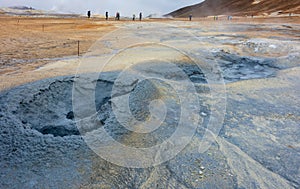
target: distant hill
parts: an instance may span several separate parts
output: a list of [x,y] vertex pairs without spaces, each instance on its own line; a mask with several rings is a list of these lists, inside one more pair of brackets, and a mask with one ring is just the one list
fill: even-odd
[[9,9],[22,10],[36,10],[34,8],[25,6],[13,6],[8,8],[11,8]]
[[288,13],[300,14],[300,0],[205,0],[204,2],[194,5],[182,8],[170,13],[164,16],[181,17],[187,17],[192,14],[194,17],[198,17],[218,15],[231,15],[235,16],[256,15],[268,15],[276,13],[281,14],[290,14]]
[[0,8],[0,14],[8,15],[13,16],[25,16],[44,17],[79,17],[82,15],[76,14],[71,14],[59,13],[52,11],[50,11],[38,10],[31,7],[23,6],[15,6],[11,7],[5,8]]

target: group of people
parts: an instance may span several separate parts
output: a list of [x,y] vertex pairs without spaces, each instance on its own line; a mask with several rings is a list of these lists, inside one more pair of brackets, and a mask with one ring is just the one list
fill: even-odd
[[[139,15],[139,19],[141,22],[142,18],[142,13],[140,11]],[[133,16],[132,20],[133,20],[134,22],[136,17],[134,13]]]
[[[115,18],[115,20],[120,20],[120,14],[121,13],[117,12]],[[108,20],[109,18],[109,14],[107,11],[105,14],[105,19]],[[87,17],[90,18],[91,18],[91,11],[88,11],[87,13]],[[142,12],[140,12],[139,15],[139,19],[141,22],[142,19],[142,15],[143,17]],[[132,20],[135,21],[136,17],[134,13],[133,16]]]

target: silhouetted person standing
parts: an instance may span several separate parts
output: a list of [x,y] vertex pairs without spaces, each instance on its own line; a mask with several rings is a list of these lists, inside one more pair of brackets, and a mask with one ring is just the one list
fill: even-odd
[[131,20],[135,21],[135,17],[136,17],[134,13],[133,15],[133,19]]
[[92,17],[91,16],[91,11],[88,11],[87,14],[88,18]]
[[108,16],[109,18],[108,12],[105,13],[106,20],[108,20]]
[[191,22],[192,19],[192,15],[189,15],[189,19]]
[[120,20],[120,13],[118,11],[116,14],[116,20]]
[[142,19],[142,13],[140,11],[139,18],[140,22]]

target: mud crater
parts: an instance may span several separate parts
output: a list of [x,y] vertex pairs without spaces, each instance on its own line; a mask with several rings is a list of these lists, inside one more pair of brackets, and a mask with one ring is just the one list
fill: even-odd
[[48,88],[40,89],[38,93],[33,94],[30,99],[24,99],[20,102],[17,110],[17,114],[24,125],[31,128],[36,130],[43,134],[51,134],[56,137],[56,136],[60,136],[79,135],[79,131],[77,129],[75,125],[74,118],[74,114],[72,110],[72,92],[73,80],[66,80],[62,81],[56,80],[49,85]]
[[276,61],[272,58],[266,58],[246,56],[240,56],[236,54],[233,54],[223,51],[220,52],[215,54],[216,59],[217,57],[217,62],[218,62],[221,69],[224,80],[226,83],[239,81],[243,80],[256,79],[272,77],[276,76],[276,72],[283,68],[281,68],[276,65]]
[[[19,103],[17,110],[13,112],[21,121],[25,128],[29,128],[34,129],[45,135],[51,134],[55,137],[61,137],[75,135],[80,135],[80,133],[76,126],[75,117],[73,110],[72,103],[72,91],[74,82],[74,78],[67,80],[56,80],[50,83],[48,87],[41,89],[36,93],[27,97],[20,102]],[[98,113],[98,120],[100,120],[102,124],[105,124],[105,121],[109,115],[111,108],[107,106],[110,102],[110,95],[113,84],[112,82],[97,80],[97,85],[95,93],[96,95],[95,102]]]

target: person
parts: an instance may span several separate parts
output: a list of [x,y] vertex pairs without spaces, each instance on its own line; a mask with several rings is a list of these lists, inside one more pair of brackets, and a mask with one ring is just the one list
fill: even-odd
[[142,18],[142,12],[140,12],[139,15],[139,19],[141,22]]
[[107,11],[105,14],[106,18],[107,21],[109,16]]
[[116,14],[116,20],[120,20],[120,13],[118,11]]
[[131,20],[135,21],[135,14],[133,14],[133,19]]
[[91,16],[91,12],[90,9],[87,13],[88,18],[92,17]]
[[189,19],[191,22],[192,19],[192,15],[189,15]]

